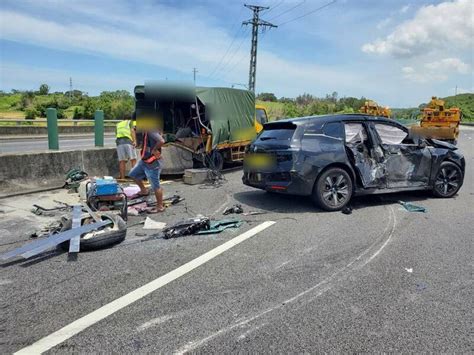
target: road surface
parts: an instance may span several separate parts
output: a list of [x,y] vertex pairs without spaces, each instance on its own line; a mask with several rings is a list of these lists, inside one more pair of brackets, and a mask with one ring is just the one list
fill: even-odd
[[[31,138],[27,139],[23,138],[13,139],[12,138],[6,139],[0,139],[0,154],[33,152],[44,151],[48,149],[48,141],[46,136],[41,138]],[[94,148],[94,136],[77,136],[63,137],[65,136],[59,138],[59,148],[62,150],[69,150],[89,148]],[[104,142],[105,146],[115,146],[115,140],[114,136],[106,135],[104,138]]]
[[[171,223],[198,213],[223,219],[222,211],[235,203],[241,204],[245,211],[263,211],[261,215],[237,216],[246,222],[237,230],[229,230],[219,234],[140,242],[140,238],[154,233],[137,226],[129,228],[126,242],[111,249],[80,254],[77,262],[67,262],[67,255],[52,252],[34,260],[3,262],[0,283],[3,322],[0,353],[10,353],[23,349],[27,352],[68,353],[261,353],[340,352],[468,353],[473,351],[472,334],[473,284],[472,279],[474,172],[474,130],[463,130],[459,144],[466,156],[467,168],[464,185],[457,196],[451,199],[437,199],[426,193],[395,194],[355,198],[351,215],[316,210],[308,199],[282,196],[263,192],[241,185],[241,171],[225,174],[226,180],[220,187],[183,185],[180,181],[163,184],[166,195],[177,193],[187,199],[162,214],[152,216],[153,220]],[[30,233],[53,218],[32,215],[29,210],[33,203],[51,207],[53,199],[72,202],[76,195],[60,191],[0,200],[0,253],[23,244]],[[397,200],[409,201],[427,208],[428,213],[410,213],[402,209]],[[130,225],[144,218],[130,217]]]

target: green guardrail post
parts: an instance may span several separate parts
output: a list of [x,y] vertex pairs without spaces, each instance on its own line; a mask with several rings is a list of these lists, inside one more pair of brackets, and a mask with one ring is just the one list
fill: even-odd
[[58,129],[57,110],[54,108],[46,108],[47,123],[48,141],[48,145],[50,150],[59,150]]
[[101,110],[97,110],[95,111],[94,120],[95,141],[95,146],[98,147],[103,147],[104,145],[104,112]]

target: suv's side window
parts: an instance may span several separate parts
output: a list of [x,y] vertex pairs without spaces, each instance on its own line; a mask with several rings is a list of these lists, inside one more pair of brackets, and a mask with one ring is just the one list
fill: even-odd
[[344,139],[344,130],[342,124],[339,122],[329,122],[331,123],[327,123],[324,125],[322,130],[324,135],[340,139]]
[[406,143],[411,143],[403,141],[409,136],[407,132],[395,126],[387,124],[376,123],[374,126],[382,144],[394,145],[398,145]]

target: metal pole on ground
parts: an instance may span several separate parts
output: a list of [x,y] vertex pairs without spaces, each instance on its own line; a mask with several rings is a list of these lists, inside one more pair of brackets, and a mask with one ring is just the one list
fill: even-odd
[[46,110],[47,122],[48,142],[48,146],[50,150],[59,150],[58,131],[57,110],[54,108],[47,108]]
[[104,112],[101,110],[96,110],[95,113],[94,117],[95,137],[95,146],[98,147],[103,147],[104,145]]

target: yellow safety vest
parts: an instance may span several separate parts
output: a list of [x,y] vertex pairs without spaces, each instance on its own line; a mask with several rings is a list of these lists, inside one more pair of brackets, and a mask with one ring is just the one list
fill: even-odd
[[122,121],[117,124],[116,127],[116,138],[129,138],[131,141],[132,139],[132,135],[130,126],[131,122],[130,120],[125,120],[127,121]]

